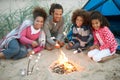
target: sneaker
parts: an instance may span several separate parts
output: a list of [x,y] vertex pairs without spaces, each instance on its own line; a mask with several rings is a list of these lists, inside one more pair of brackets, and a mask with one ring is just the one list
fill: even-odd
[[82,52],[82,49],[78,48],[78,53]]
[[77,51],[76,49],[73,53],[75,54],[83,52],[82,51],[79,47]]
[[78,50],[73,51],[74,54],[77,54],[78,52]]

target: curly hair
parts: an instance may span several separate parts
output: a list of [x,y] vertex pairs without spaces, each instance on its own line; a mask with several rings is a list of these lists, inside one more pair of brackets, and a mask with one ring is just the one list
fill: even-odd
[[41,8],[38,6],[34,8],[33,13],[33,17],[35,21],[36,17],[40,16],[44,18],[44,22],[46,20],[47,16],[47,15],[46,11],[42,8]]
[[63,9],[62,5],[56,3],[52,3],[50,8],[49,11],[49,15],[52,15],[50,14],[55,12],[53,11],[56,9],[62,9],[62,13],[63,13]]
[[[90,18],[90,23],[93,19],[97,19],[101,22],[101,26],[99,27],[104,27],[105,26],[109,27],[110,25],[106,17],[105,17],[98,11],[91,11]],[[91,26],[92,26],[91,22],[90,25]]]
[[82,9],[77,9],[73,12],[72,17],[72,19],[71,20],[74,25],[76,23],[76,19],[78,16],[82,17],[84,21],[83,24],[84,25],[88,25],[89,17],[89,13],[86,11]]

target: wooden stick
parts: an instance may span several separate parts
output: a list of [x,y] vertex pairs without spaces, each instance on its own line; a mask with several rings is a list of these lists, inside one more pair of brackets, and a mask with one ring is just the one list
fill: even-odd
[[32,60],[29,59],[27,67],[27,76],[29,73],[29,69],[30,61]]

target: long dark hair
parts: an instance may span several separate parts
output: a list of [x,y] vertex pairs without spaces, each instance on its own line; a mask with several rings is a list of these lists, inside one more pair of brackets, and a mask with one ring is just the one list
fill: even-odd
[[102,15],[99,11],[92,11],[90,15],[90,26],[92,26],[91,22],[93,19],[97,19],[101,22],[101,26],[99,27],[105,27],[105,26],[109,27],[110,25],[106,17]]

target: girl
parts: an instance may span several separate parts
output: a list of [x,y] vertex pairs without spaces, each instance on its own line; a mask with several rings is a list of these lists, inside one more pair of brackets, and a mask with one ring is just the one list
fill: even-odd
[[93,34],[94,40],[94,45],[90,47],[90,51],[88,52],[88,56],[92,58],[94,58],[92,59],[96,62],[102,61],[102,58],[109,56],[113,56],[111,55],[115,54],[117,46],[117,43],[114,36],[111,31],[110,31],[108,27],[109,25],[109,24],[106,18],[104,16],[103,17],[101,13],[97,11],[93,11],[90,16],[90,24],[92,27]]
[[[14,29],[2,40],[1,39],[0,46],[0,60],[1,58],[12,59],[10,58],[15,59],[19,59],[25,57],[26,57],[27,53],[29,55],[33,53],[36,53],[42,50],[45,44],[45,35],[42,29],[42,27],[47,15],[46,14],[45,10],[39,7],[36,7],[33,12],[34,23],[32,26],[32,22],[28,20],[24,21],[22,25],[21,26]],[[28,51],[30,52],[27,51],[28,45],[31,46],[32,50]],[[38,43],[37,41],[38,39]]]
[[72,17],[72,22],[73,24],[72,29],[72,33],[71,37],[72,39],[71,40],[66,47],[68,49],[75,49],[74,53],[81,52],[83,48],[84,50],[86,46],[86,45],[88,42],[90,35],[90,30],[87,24],[88,16],[88,12],[85,12],[87,11],[80,9],[78,9],[74,11]]

